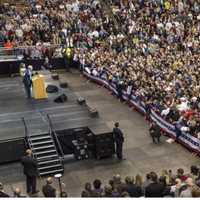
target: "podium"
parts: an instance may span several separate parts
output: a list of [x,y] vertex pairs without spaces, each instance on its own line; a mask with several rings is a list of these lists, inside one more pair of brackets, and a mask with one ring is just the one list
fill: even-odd
[[45,87],[45,83],[44,76],[42,75],[35,75],[32,79],[33,86],[32,88],[33,98],[36,99],[46,99],[47,97],[46,89]]

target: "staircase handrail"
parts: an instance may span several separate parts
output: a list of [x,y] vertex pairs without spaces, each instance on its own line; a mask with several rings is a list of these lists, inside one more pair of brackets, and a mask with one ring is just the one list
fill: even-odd
[[47,118],[49,123],[50,130],[50,134],[52,134],[56,141],[56,142],[58,145],[59,150],[61,154],[61,157],[64,158],[64,153],[62,149],[61,145],[58,139],[57,134],[56,134],[54,129],[53,128],[52,120],[51,119],[49,115],[50,114],[47,114]]
[[[29,148],[33,149],[32,148],[32,145],[33,147],[31,140],[29,139],[30,137],[27,125],[24,117],[22,117],[22,119],[25,129],[25,139],[26,137],[28,142]],[[33,156],[36,160],[37,159],[37,155],[34,154],[34,152],[33,152]]]
[[25,121],[25,119],[26,118],[22,117],[23,125],[24,123],[25,133],[25,137],[28,138],[29,137],[27,125]]

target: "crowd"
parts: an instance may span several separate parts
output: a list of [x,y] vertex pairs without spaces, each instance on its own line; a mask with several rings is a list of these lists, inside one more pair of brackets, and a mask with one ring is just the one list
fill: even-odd
[[[100,2],[91,0],[82,1],[64,0],[26,0],[26,6],[20,7],[6,3],[0,5],[0,45],[6,49],[19,48],[20,46],[20,51],[28,58],[43,58],[47,56],[50,58],[53,57],[58,57],[62,56],[62,47],[66,45],[69,47],[91,46],[92,41],[89,40],[87,36],[91,33],[91,38],[95,35],[92,30],[94,25],[92,20],[86,21],[94,15],[94,19],[102,19],[102,10],[98,7]],[[85,34],[86,29],[88,34]]]
[[84,50],[84,54],[80,49],[76,49],[75,54],[75,61],[78,57],[82,69],[88,73],[106,80],[116,85],[119,98],[122,98],[122,89],[126,90],[128,95],[135,94],[139,101],[145,102],[147,114],[151,107],[169,122],[175,125],[179,132],[182,131],[188,132],[194,136],[199,138],[200,126],[200,120],[199,116],[200,106],[200,91],[199,78],[200,54],[199,50],[200,38],[200,6],[196,0],[183,1],[173,1],[159,0],[145,1],[141,0],[135,1],[116,1],[112,0],[107,4],[108,10],[106,11],[107,15],[100,19],[101,23],[100,28],[97,24],[95,31],[99,34],[96,34],[95,43],[92,48]]
[[[142,177],[139,173],[135,177],[131,176],[127,176],[124,180],[119,174],[114,175],[104,186],[100,179],[95,179],[92,183],[88,182],[86,183],[84,188],[80,195],[82,197],[138,197],[200,197],[200,171],[197,166],[191,166],[191,170],[189,174],[186,174],[182,168],[179,168],[175,174],[170,170],[162,170],[160,174],[153,172],[147,173],[145,177]],[[68,195],[64,188],[66,184],[62,183],[61,186],[61,190],[56,188],[54,184],[56,180],[49,176],[46,180],[46,184],[43,185],[39,194],[39,190],[34,196],[35,197],[43,196],[44,197],[67,197]],[[27,197],[22,192],[20,188],[18,187],[13,188],[13,195],[7,194],[2,183],[0,183],[0,197]]]
[[[199,71],[200,59],[199,55],[200,35],[200,5],[197,0],[181,0],[177,1],[161,0],[153,0],[149,1],[141,0],[112,0],[108,1],[90,0],[77,1],[69,0],[27,0],[28,5],[20,9],[3,3],[0,7],[0,41],[5,47],[14,46],[36,46],[31,55],[27,47],[24,56],[50,58],[53,56],[62,56],[62,48],[55,45],[67,46],[73,49],[73,55],[74,63],[80,63],[80,68],[95,76],[99,77],[116,84],[120,99],[124,88],[130,96],[132,92],[137,96],[138,100],[145,102],[147,114],[151,107],[163,116],[166,120],[174,124],[183,131],[189,131],[194,137],[200,137],[200,120],[199,116],[200,106],[200,98]],[[51,48],[45,48],[45,45],[52,45]]]
[[91,184],[89,182],[85,184],[85,188],[82,192],[81,196],[84,197],[143,197],[200,197],[199,178],[199,169],[195,166],[191,166],[191,174],[185,174],[183,169],[181,168],[178,169],[176,174],[173,174],[171,170],[163,170],[160,175],[154,172],[147,173],[144,182],[142,176],[138,174],[134,177],[128,176],[123,180],[120,175],[116,175],[111,179],[109,181],[105,186],[102,186],[101,180],[97,179]]

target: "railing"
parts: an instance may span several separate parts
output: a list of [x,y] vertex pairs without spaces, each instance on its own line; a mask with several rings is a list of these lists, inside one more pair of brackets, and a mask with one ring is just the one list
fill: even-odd
[[28,129],[24,118],[23,116],[22,121],[23,122],[25,129],[25,137],[28,138],[29,134],[28,133]]
[[24,58],[27,59],[34,59],[34,58],[38,59],[45,58],[49,52],[50,55],[51,53],[51,57],[55,57],[54,58],[63,56],[62,55],[62,50],[61,52],[62,46],[63,45],[54,45],[40,44],[42,45],[30,46],[22,46],[10,48],[0,47],[0,60],[18,59],[26,57]]
[[59,141],[56,133],[54,129],[53,128],[52,120],[51,119],[49,115],[50,114],[47,114],[47,118],[49,123],[50,130],[50,134],[51,133],[53,138],[55,138],[57,144],[61,155],[62,159],[64,158],[64,153],[62,149],[61,145]]

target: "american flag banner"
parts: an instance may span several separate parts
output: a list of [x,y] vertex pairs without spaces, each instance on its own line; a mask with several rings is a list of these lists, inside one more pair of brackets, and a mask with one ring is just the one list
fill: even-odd
[[[175,127],[174,125],[168,122],[164,119],[163,119],[159,113],[155,112],[153,108],[151,108],[150,116],[151,120],[155,122],[164,132],[166,132],[168,136],[172,138],[176,138],[176,134]],[[200,140],[189,133],[187,132],[181,131],[182,134],[177,139],[180,143],[189,149],[199,154],[200,152]],[[130,104],[136,108],[141,114],[145,115],[146,113],[146,107],[144,102],[142,101],[134,94],[131,95],[130,100],[128,97],[127,91],[125,90],[122,91],[122,96],[125,101],[129,101],[129,105]],[[90,74],[85,71],[82,73],[88,78],[98,84],[102,85],[106,88],[111,91],[116,95],[118,95],[117,88],[115,83],[110,83],[104,78],[98,77]]]

